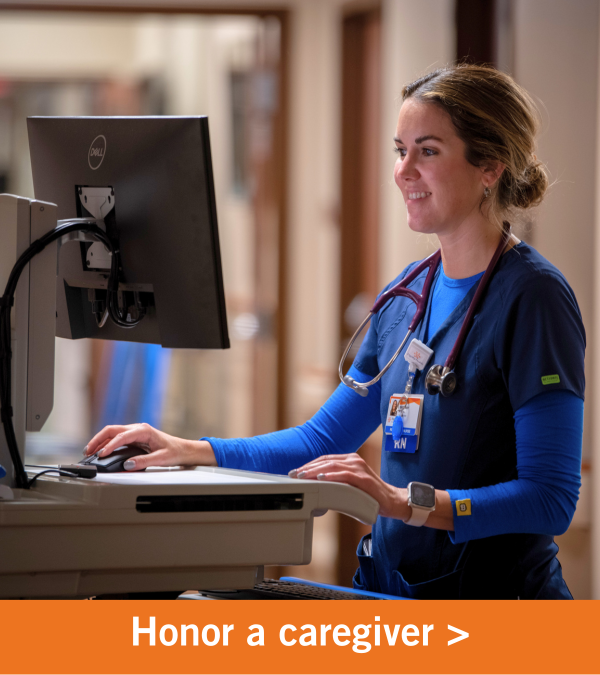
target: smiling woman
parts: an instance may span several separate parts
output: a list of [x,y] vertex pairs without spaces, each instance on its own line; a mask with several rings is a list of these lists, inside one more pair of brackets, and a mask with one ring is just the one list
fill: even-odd
[[[515,217],[515,210],[528,208],[539,204],[543,198],[548,182],[542,163],[535,157],[535,138],[539,125],[539,114],[529,95],[508,76],[494,69],[472,66],[463,66],[434,72],[404,87],[402,93],[403,101],[395,137],[396,151],[399,155],[394,172],[395,181],[402,192],[407,206],[409,228],[421,232],[434,232],[448,244],[442,247],[442,256],[454,239],[460,239],[463,247],[462,234],[469,230],[497,239],[491,227],[501,230],[502,219]],[[463,269],[450,276],[469,276],[471,269]],[[475,266],[481,267],[481,262],[470,259]]]
[[[145,425],[107,427],[92,439],[86,452],[106,455],[125,443],[146,442],[154,452],[134,458],[132,468],[176,464],[205,464],[290,475],[294,478],[346,482],[371,494],[380,503],[379,520],[357,549],[360,566],[353,581],[357,588],[420,599],[485,598],[571,598],[558,562],[553,536],[568,529],[579,493],[583,420],[585,333],[576,299],[564,276],[537,252],[511,234],[509,220],[515,210],[530,208],[542,199],[548,181],[534,153],[536,114],[530,98],[511,78],[492,69],[466,65],[438,70],[405,87],[395,137],[399,157],[393,174],[406,202],[410,229],[439,235],[442,254],[408,266],[386,289],[374,307],[370,327],[344,382],[370,381],[368,390],[341,384],[317,414],[299,427],[249,439],[181,441]],[[416,349],[447,363],[457,388],[448,399],[427,386],[426,365],[410,358]],[[385,430],[379,476],[355,452],[382,422]],[[427,298],[422,319],[413,321],[413,301],[421,292]],[[409,344],[403,359],[394,356],[409,329],[420,342]],[[405,279],[407,294],[385,293]],[[398,442],[397,435],[411,437],[411,442]]]
[[[435,103],[438,110],[447,113],[444,118],[452,124],[451,134],[463,141],[466,161],[473,166],[485,170],[491,170],[499,164],[503,169],[494,191],[487,196],[487,216],[498,221],[511,207],[528,208],[540,203],[547,187],[547,178],[542,164],[534,154],[536,136],[539,126],[539,115],[531,97],[508,76],[492,69],[469,66],[446,70],[441,78],[438,70],[404,87],[402,95],[404,101]],[[431,135],[419,140],[442,140]]]

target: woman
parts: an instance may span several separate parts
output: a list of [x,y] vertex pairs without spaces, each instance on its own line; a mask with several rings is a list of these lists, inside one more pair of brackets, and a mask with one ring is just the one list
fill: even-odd
[[[406,203],[409,227],[415,232],[438,235],[442,255],[424,317],[414,335],[433,350],[435,363],[443,363],[453,347],[480,279],[498,248],[502,253],[481,299],[454,370],[458,381],[455,394],[447,398],[427,393],[424,382],[427,369],[416,373],[411,393],[423,396],[422,424],[417,452],[398,452],[389,434],[384,434],[380,477],[354,452],[386,417],[391,396],[404,393],[409,364],[400,357],[365,398],[342,384],[313,418],[300,427],[250,439],[188,441],[171,437],[145,425],[107,427],[89,442],[88,455],[104,445],[103,455],[126,442],[148,442],[153,454],[136,458],[125,467],[138,469],[150,465],[215,465],[280,473],[287,472],[293,477],[346,482],[371,493],[380,503],[380,516],[372,531],[372,548],[361,541],[358,551],[360,566],[354,581],[356,587],[416,598],[571,598],[558,564],[553,536],[566,530],[573,515],[579,492],[583,415],[585,334],[575,296],[560,272],[534,250],[512,235],[503,240],[503,221],[540,202],[548,185],[544,170],[533,154],[538,115],[528,95],[509,77],[493,69],[465,65],[438,70],[405,87],[394,141],[398,157],[393,175]],[[376,376],[398,348],[414,313],[414,304],[405,297],[393,297],[377,312],[348,375],[361,383]],[[410,482],[418,482],[429,495],[435,508],[420,509],[418,494],[406,491]],[[420,293],[427,269],[408,285]],[[415,269],[411,264],[390,287]]]

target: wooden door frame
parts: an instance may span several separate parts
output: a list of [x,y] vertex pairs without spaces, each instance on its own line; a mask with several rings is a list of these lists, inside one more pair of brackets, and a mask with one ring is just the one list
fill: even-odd
[[[373,301],[378,290],[379,226],[379,124],[381,109],[381,3],[370,2],[355,7],[353,11],[347,11],[342,18],[342,49],[341,162],[341,187],[340,304],[339,331],[342,346],[346,344],[352,332],[345,324],[345,309],[359,293],[369,293]],[[371,529],[340,513],[338,525],[337,583],[349,586],[356,566],[354,552],[359,538]],[[376,471],[379,467],[380,444],[369,438],[359,451],[363,457]],[[374,27],[379,52],[373,59],[373,31]]]

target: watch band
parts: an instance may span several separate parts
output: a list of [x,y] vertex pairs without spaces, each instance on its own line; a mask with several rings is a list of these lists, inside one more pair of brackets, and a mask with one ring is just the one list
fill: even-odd
[[405,520],[406,524],[419,527],[424,525],[429,516],[431,512],[430,510],[413,506],[411,506],[412,514],[410,518],[406,522]]

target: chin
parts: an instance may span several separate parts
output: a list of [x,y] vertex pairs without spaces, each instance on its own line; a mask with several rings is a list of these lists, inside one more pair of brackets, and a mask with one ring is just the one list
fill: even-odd
[[439,224],[439,216],[435,218],[436,209],[432,209],[428,204],[424,209],[422,204],[407,204],[407,222],[410,229],[415,232],[419,233],[428,234],[435,233],[436,229]]
[[408,227],[414,232],[424,234],[435,234],[436,226],[427,219],[411,217],[409,214],[408,219]]

